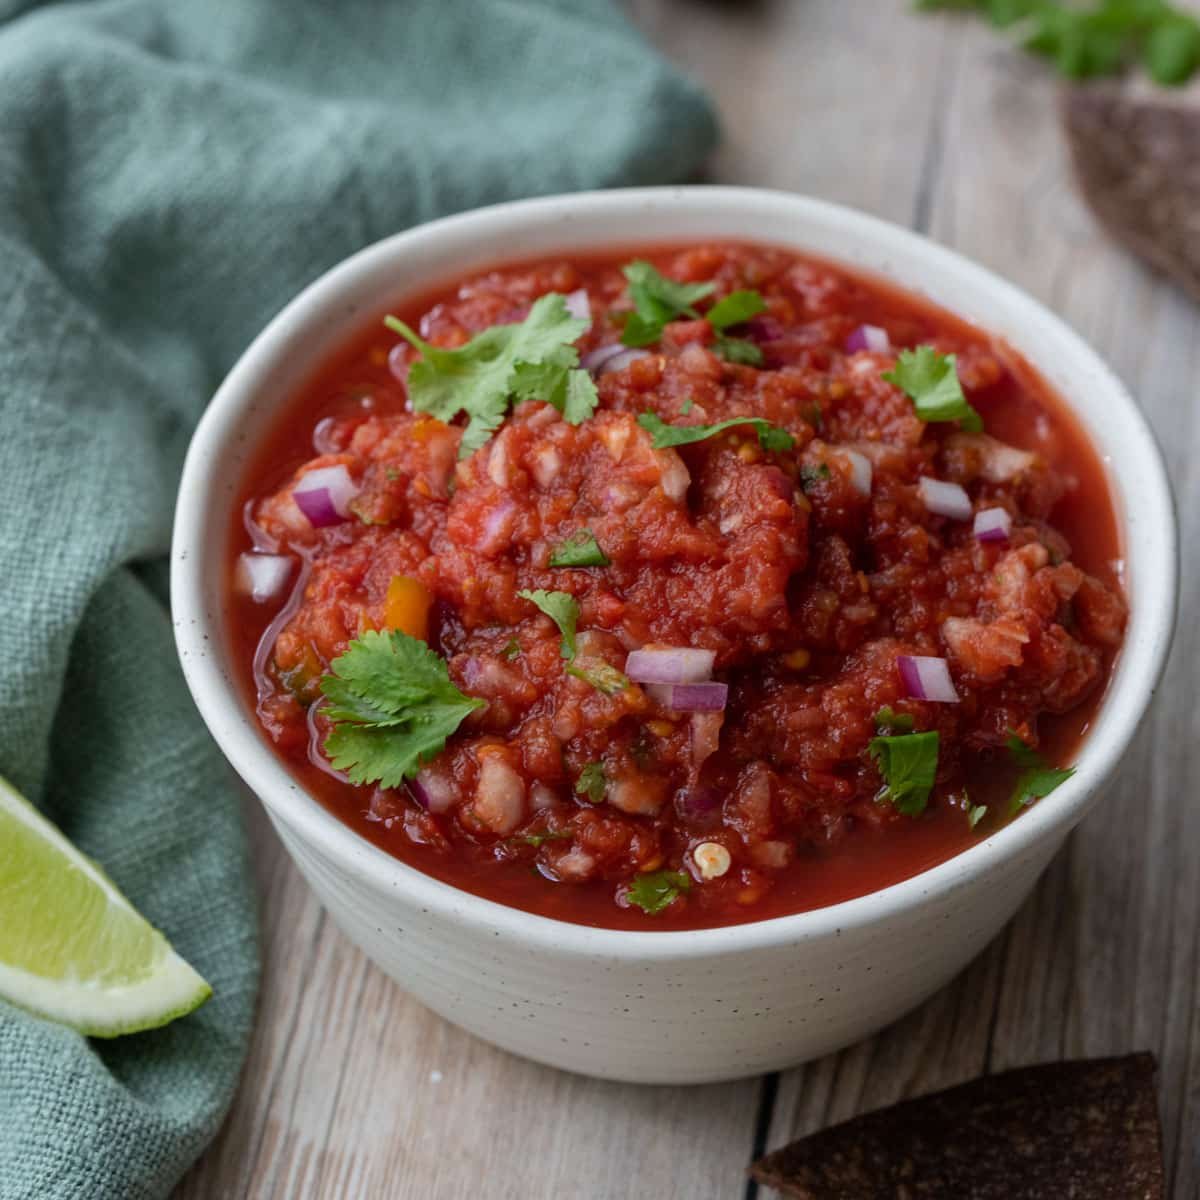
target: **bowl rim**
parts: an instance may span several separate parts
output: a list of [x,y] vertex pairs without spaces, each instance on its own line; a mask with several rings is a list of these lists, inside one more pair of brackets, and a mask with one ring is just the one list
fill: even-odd
[[[636,962],[669,960],[803,943],[896,917],[1060,838],[1082,817],[1116,767],[1153,696],[1167,661],[1177,607],[1178,537],[1170,488],[1160,448],[1145,417],[1122,383],[1084,340],[1042,304],[993,272],[911,230],[848,207],[792,193],[747,187],[689,185],[566,194],[509,202],[442,218],[380,240],[337,264],[301,291],[261,331],[231,369],[198,424],[188,450],[178,494],[171,551],[171,594],[177,649],[195,704],[225,756],[278,822],[378,893],[405,896],[410,906],[490,935],[502,935],[552,952]],[[747,220],[777,215],[850,234],[875,250],[920,254],[929,271],[1023,311],[1101,388],[1129,457],[1106,462],[1112,488],[1134,479],[1141,508],[1138,553],[1146,557],[1146,576],[1159,583],[1133,608],[1118,666],[1095,719],[1108,736],[1098,745],[1094,728],[1084,743],[1075,776],[1016,820],[945,861],[902,881],[826,907],[738,924],[687,930],[629,930],[578,924],[518,909],[454,887],[388,854],[356,833],[303,789],[263,739],[211,648],[222,643],[221,616],[205,607],[202,555],[190,550],[204,544],[208,499],[221,478],[219,449],[236,438],[239,419],[285,351],[294,353],[298,328],[340,307],[362,281],[425,241],[453,242],[488,232],[498,237],[547,222],[560,222],[563,254],[583,242],[579,225],[624,212],[632,218],[648,210],[743,212]],[[1095,436],[1087,415],[1066,396],[1062,397],[1091,440]],[[872,272],[836,253],[824,256],[856,270]],[[1130,514],[1117,512],[1124,542]]]

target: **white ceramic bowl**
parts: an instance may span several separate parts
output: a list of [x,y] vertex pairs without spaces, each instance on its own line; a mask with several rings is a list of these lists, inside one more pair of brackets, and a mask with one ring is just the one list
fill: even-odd
[[[697,187],[579,194],[501,205],[434,222],[374,244],[330,271],[290,303],[254,341],[221,387],[195,433],[183,475],[175,524],[171,583],[179,654],[197,706],[228,759],[263,802],[285,845],[341,929],[405,988],[447,1019],[506,1049],[559,1067],[620,1080],[666,1083],[711,1081],[777,1069],[847,1045],[900,1016],[950,980],[1008,921],[1067,834],[1098,798],[1151,699],[1168,651],[1176,596],[1176,532],[1168,484],[1153,436],[1125,389],[1081,339],[1042,306],[982,268],[910,232],[853,211],[793,195],[746,189]],[[364,320],[398,297],[506,260],[591,247],[716,238],[762,240],[844,262],[914,290],[1007,340],[1043,373],[1077,413],[1110,474],[1122,531],[1131,616],[1125,646],[1073,778],[1014,822],[962,854],[914,878],[855,900],[793,916],[693,932],[621,932],[558,922],[465,894],[395,860],[356,835],[302,789],[265,741],[237,687],[224,630],[223,568],[233,500],[247,461],[280,404]]]

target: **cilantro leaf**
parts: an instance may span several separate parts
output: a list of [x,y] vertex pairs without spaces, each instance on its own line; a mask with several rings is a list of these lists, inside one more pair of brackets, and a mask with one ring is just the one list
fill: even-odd
[[555,549],[548,562],[551,567],[602,567],[610,565],[611,561],[601,548],[592,532],[586,528],[580,528]]
[[917,0],[917,9],[973,9],[987,16],[997,29],[1019,25],[1023,48],[1052,61],[1062,75],[1076,79],[1117,74],[1140,55],[1146,70],[1157,83],[1170,87],[1187,81],[1200,66],[1200,24],[1192,13],[1161,0],[1094,0],[1089,4],[1066,4],[1059,0]]
[[561,654],[564,659],[573,660],[576,654],[576,629],[579,616],[579,605],[573,596],[565,592],[538,589],[518,591],[518,596],[531,602],[554,621],[562,635]]
[[[595,383],[589,372],[581,369],[565,370],[562,364],[552,362],[535,364],[522,361],[517,363],[513,374],[512,393],[517,400],[540,399],[550,403],[561,412],[569,424],[579,424],[592,415],[598,402],[598,394]],[[572,348],[571,352],[577,361],[577,354]]]
[[[402,723],[404,718],[393,711],[359,695],[344,681],[332,675],[325,675],[318,681],[321,690],[330,703],[325,708],[326,715],[333,721],[382,726]],[[419,700],[420,694],[416,692],[414,699]]]
[[767,306],[761,294],[753,290],[739,290],[731,293],[715,303],[705,316],[714,330],[723,331],[732,326],[742,324],[765,311]]
[[869,742],[869,752],[876,761],[885,784],[876,798],[880,801],[890,801],[898,811],[905,815],[916,816],[923,813],[935,781],[939,747],[939,735],[937,731],[897,735],[877,736]]
[[1039,754],[1025,743],[1015,734],[1010,732],[1006,743],[1011,758],[1022,770],[1013,788],[1010,800],[1010,815],[1015,815],[1021,809],[1048,795],[1075,773],[1075,768],[1054,768]]
[[630,681],[624,674],[607,662],[599,661],[595,667],[583,667],[573,664],[566,668],[567,674],[585,681],[598,691],[607,696],[616,695],[630,686]]
[[331,671],[319,681],[333,725],[323,746],[334,768],[345,772],[354,784],[378,783],[385,788],[395,788],[443,750],[447,739],[471,712],[485,705],[482,700],[462,694],[450,679],[445,662],[424,643],[397,630],[386,633],[370,630],[349,644],[345,652],[331,663]]
[[623,268],[634,310],[626,322],[621,339],[626,346],[641,347],[658,341],[666,324],[682,316],[697,318],[699,314],[694,307],[697,302],[711,294],[715,289],[714,283],[685,284],[663,276],[650,263],[636,259]]
[[465,709],[432,722],[416,721],[406,725],[378,726],[348,723],[335,726],[325,739],[324,750],[335,768],[346,773],[353,784],[377,783],[384,788],[397,788],[406,779],[416,775],[421,765],[434,757],[444,749],[447,738],[471,709]]
[[582,769],[574,787],[575,793],[585,797],[591,804],[598,804],[604,799],[607,783],[607,779],[602,763],[598,762],[589,762]]
[[705,440],[738,425],[750,425],[754,427],[761,445],[766,450],[785,451],[793,447],[795,441],[789,433],[758,417],[736,417],[710,425],[677,426],[668,424],[652,412],[643,412],[637,419],[639,425],[651,434],[653,448],[660,449],[693,443]]
[[761,366],[764,361],[763,352],[755,343],[746,339],[726,337],[722,335],[717,338],[713,346],[714,353],[729,362],[746,365]]
[[927,422],[959,420],[964,429],[976,432],[983,430],[982,418],[966,400],[956,370],[955,355],[941,355],[929,345],[921,345],[914,349],[901,350],[893,370],[882,373],[882,378],[898,387],[912,400],[917,416]]
[[897,712],[888,706],[884,706],[875,713],[873,720],[878,733],[905,733],[912,732],[914,727],[914,720],[911,715]]
[[664,910],[680,895],[689,891],[691,887],[691,878],[683,872],[668,870],[662,870],[637,875],[626,888],[625,897],[630,904],[635,905],[650,915],[656,915]]
[[536,398],[553,404],[570,423],[577,424],[591,415],[597,401],[595,385],[586,371],[578,370],[578,353],[573,343],[587,329],[588,321],[571,317],[562,294],[550,293],[537,299],[523,322],[486,328],[461,347],[446,349],[431,345],[395,316],[387,316],[384,323],[420,351],[422,357],[410,365],[407,390],[413,407],[447,422],[464,413],[469,418],[460,447],[460,457],[467,457],[487,441],[505,418],[512,400]]
[[[396,715],[430,697],[452,701],[463,697],[449,678],[445,662],[425,642],[397,631],[368,630],[348,645],[344,653],[331,663],[331,672],[321,679],[321,690],[332,704],[328,714],[334,720],[352,720],[368,723],[379,718],[373,712]],[[346,708],[346,715],[338,715],[339,706]],[[355,709],[362,709],[362,715],[356,714]]]
[[1024,49],[1053,61],[1061,75],[1073,79],[1083,79],[1116,73],[1124,64],[1124,40],[1120,32],[1090,20],[1091,14],[1067,11],[1053,4],[1046,4],[1033,12],[1031,31],[1023,41]]
[[569,593],[539,589],[518,591],[518,596],[531,602],[556,623],[562,635],[560,650],[562,658],[567,660],[566,674],[582,679],[607,696],[614,695],[630,686],[627,677],[614,667],[602,660],[595,660],[596,665],[584,667],[573,664],[577,653],[576,630],[580,611],[577,601]]
[[560,410],[564,418],[569,424],[578,425],[592,416],[599,402],[598,392],[594,379],[588,371],[580,369],[568,371],[566,388],[561,405],[551,400]]
[[521,646],[518,640],[513,636],[505,645],[501,651],[501,655],[508,661],[514,661],[519,658],[522,652]]
[[1146,69],[1155,82],[1165,86],[1177,86],[1189,80],[1200,64],[1200,24],[1189,17],[1172,15],[1155,25],[1147,36],[1143,52]]

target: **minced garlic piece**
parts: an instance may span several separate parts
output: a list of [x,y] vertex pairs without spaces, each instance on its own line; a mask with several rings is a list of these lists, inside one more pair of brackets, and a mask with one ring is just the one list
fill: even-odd
[[726,874],[731,865],[731,857],[729,852],[723,845],[713,842],[705,842],[697,845],[692,852],[692,857],[702,879],[706,881],[721,877]]

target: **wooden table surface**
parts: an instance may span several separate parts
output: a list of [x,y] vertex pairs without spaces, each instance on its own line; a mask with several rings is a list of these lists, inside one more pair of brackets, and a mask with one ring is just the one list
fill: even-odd
[[834,1120],[988,1072],[1043,1060],[1151,1049],[1157,1054],[1166,1157],[1175,1200],[1200,1198],[1200,777],[1200,641],[1196,616],[1200,535],[1200,309],[1104,239],[1074,190],[1056,112],[1056,84],[1040,66],[1011,51],[982,22],[913,14],[907,0],[633,0],[632,13],[651,39],[711,90],[723,114],[726,138],[710,169],[713,180],[790,189],[856,206],[926,233],[1005,275],[1065,317],[1108,358],[1146,408],[1165,447],[1183,526],[1183,616],[1164,688],[1107,799],[1071,838],[1014,922],[963,975],[921,1009],[869,1041],[796,1070],[730,1084],[684,1088],[645,1088],[587,1080],[517,1060],[448,1025],[409,998],[333,928],[254,805],[251,816],[263,907],[265,964],[257,1031],[239,1094],[223,1131],[180,1188],[179,1198],[578,1198],[753,1197],[743,1171],[753,1155]]

